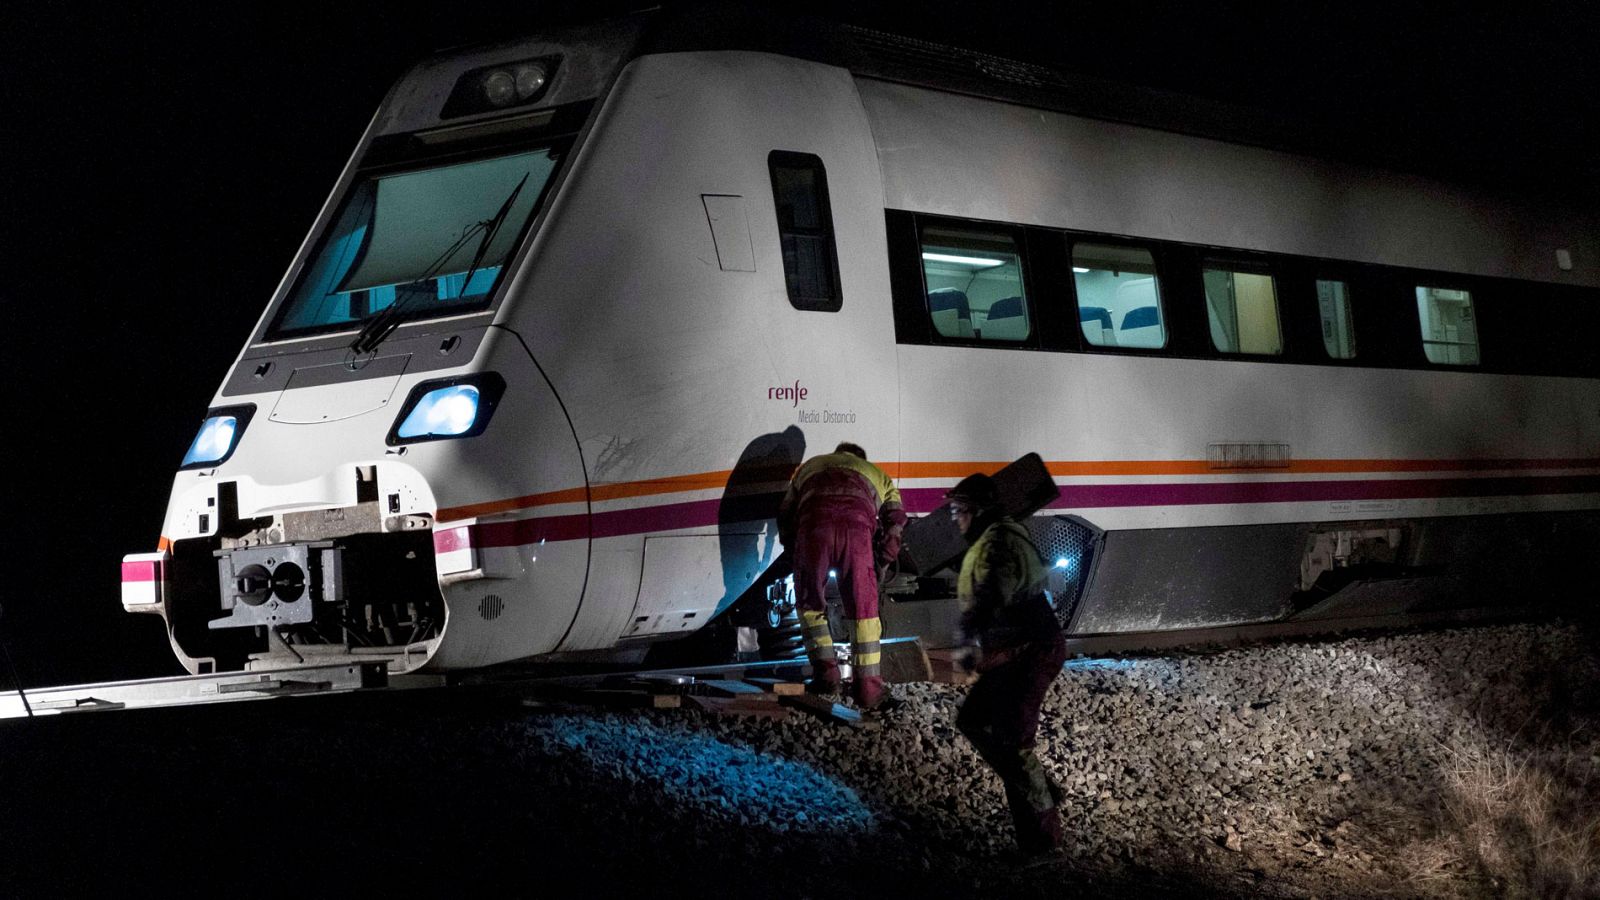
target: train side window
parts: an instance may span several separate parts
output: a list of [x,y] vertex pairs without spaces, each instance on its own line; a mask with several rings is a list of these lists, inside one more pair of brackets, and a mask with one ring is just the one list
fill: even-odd
[[1022,276],[1021,252],[1014,235],[1002,229],[940,224],[924,226],[921,235],[921,255],[930,320],[938,336],[950,339],[1008,343],[1024,342],[1033,334]]
[[1166,347],[1167,334],[1161,307],[1159,281],[1152,253],[1146,248],[1079,242],[1072,246],[1073,279],[1076,291],[1080,327],[1086,340],[1093,346],[1156,349]]
[[1355,335],[1349,295],[1349,283],[1345,281],[1317,279],[1316,286],[1320,315],[1323,345],[1329,357],[1336,359],[1353,359],[1356,355]]
[[769,171],[771,176],[787,292],[791,305],[800,310],[838,311],[842,302],[837,256],[825,170],[820,158],[812,154],[774,150],[769,155]]
[[1479,348],[1471,292],[1466,290],[1419,286],[1415,290],[1418,306],[1422,343],[1429,362],[1448,365],[1477,365],[1479,361]]
[[1212,344],[1218,352],[1262,355],[1282,355],[1283,345],[1275,283],[1271,274],[1238,264],[1209,261],[1203,268],[1203,280]]

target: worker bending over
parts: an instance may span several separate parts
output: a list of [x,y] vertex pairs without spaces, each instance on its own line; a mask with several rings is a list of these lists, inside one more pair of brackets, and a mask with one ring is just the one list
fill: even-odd
[[796,470],[779,510],[780,537],[785,547],[793,548],[796,603],[804,630],[805,643],[814,674],[812,690],[836,694],[841,686],[841,672],[834,650],[826,613],[825,589],[831,571],[836,573],[851,634],[853,657],[852,695],[859,706],[869,709],[879,706],[886,696],[880,671],[882,627],[878,612],[880,572],[897,558],[906,517],[897,488],[883,471],[868,461],[862,447],[844,441],[833,452],[808,459]]

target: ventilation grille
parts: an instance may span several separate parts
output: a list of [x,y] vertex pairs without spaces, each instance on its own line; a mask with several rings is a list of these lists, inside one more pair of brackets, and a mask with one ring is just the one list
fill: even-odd
[[1029,519],[1028,526],[1033,540],[1048,568],[1047,587],[1053,597],[1057,616],[1064,628],[1070,624],[1074,612],[1088,582],[1102,532],[1078,516],[1037,516]]
[[484,620],[491,621],[499,617],[503,612],[505,605],[503,598],[497,594],[489,594],[481,598],[478,605],[478,612]]

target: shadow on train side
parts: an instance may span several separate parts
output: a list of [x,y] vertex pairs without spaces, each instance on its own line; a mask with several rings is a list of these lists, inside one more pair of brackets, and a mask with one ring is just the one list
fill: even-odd
[[805,457],[807,443],[803,430],[792,424],[781,432],[762,434],[747,443],[729,475],[719,503],[716,516],[724,593],[717,603],[717,614],[711,622],[687,638],[659,643],[649,649],[648,663],[667,665],[694,663],[726,658],[737,652],[736,629],[741,625],[758,626],[766,620],[766,585],[785,574],[790,564],[786,552],[779,553],[775,520],[790,477]]
[[805,434],[797,426],[791,425],[782,432],[760,435],[746,446],[730,474],[718,508],[717,519],[725,594],[716,607],[719,612],[728,609],[751,585],[752,579],[766,571],[774,563],[777,538],[775,527],[763,527],[775,519],[789,479],[804,458],[806,446]]

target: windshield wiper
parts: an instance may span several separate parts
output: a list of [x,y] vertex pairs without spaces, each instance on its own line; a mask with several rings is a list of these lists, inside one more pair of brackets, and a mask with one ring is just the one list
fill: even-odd
[[[476,252],[463,281],[461,290],[463,295],[471,279],[480,266],[495,236],[506,219],[529,176],[525,174],[491,218],[472,225],[417,278],[402,287],[408,289],[432,279],[475,234],[481,234]],[[416,293],[409,290],[397,291],[396,300],[366,322],[348,346],[356,354],[364,355],[373,351],[405,321],[402,312]]]
[[516,199],[529,177],[530,173],[525,175],[513,189],[492,218],[481,224],[485,229],[474,257],[463,281],[461,290],[464,295],[472,277],[480,266],[490,246],[507,217]]
[[468,227],[459,238],[418,277],[411,282],[397,286],[395,300],[367,321],[349,345],[350,350],[363,355],[374,350],[404,321],[401,315],[404,308],[415,294],[410,289],[431,279],[486,223],[480,222]]

